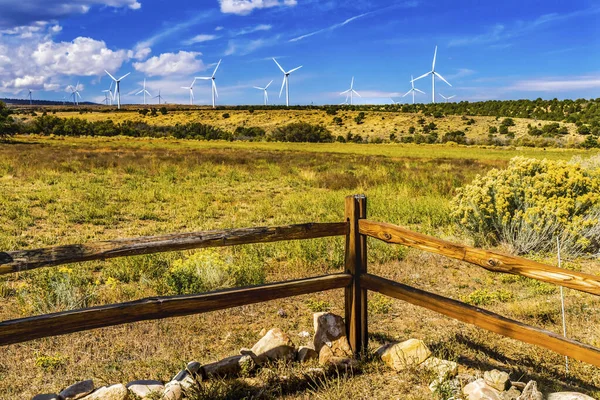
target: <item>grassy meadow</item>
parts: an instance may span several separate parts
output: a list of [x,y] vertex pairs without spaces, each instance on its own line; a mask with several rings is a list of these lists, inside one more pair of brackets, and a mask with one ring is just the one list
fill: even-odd
[[[456,189],[492,168],[502,168],[516,155],[540,158],[562,159],[591,154],[582,150],[493,148],[434,145],[399,145],[315,144],[114,138],[63,138],[19,136],[9,143],[0,143],[0,251],[60,245],[137,236],[227,228],[342,221],[345,195],[366,193],[369,217],[462,243],[470,241],[450,219],[450,201]],[[141,379],[168,380],[189,361],[210,362],[235,353],[259,340],[261,330],[277,326],[290,333],[297,346],[309,342],[296,334],[312,330],[312,312],[329,310],[343,315],[343,292],[334,291],[193,316],[137,323],[0,347],[0,398],[30,398],[36,393],[51,393],[79,380],[93,378],[98,385]],[[272,282],[342,271],[344,247],[342,237],[312,240],[148,255],[47,268],[0,277],[0,320],[184,292],[180,266],[198,254],[218,268],[237,272],[234,281],[220,275],[203,282],[211,289],[246,283]],[[380,295],[370,295],[370,346],[373,351],[386,340],[403,340],[413,337],[425,340],[436,355],[459,362],[462,372],[498,367],[511,372],[512,379],[535,379],[544,391],[579,390],[600,398],[600,369],[571,360],[570,375],[565,374],[563,356],[472,327]],[[515,319],[561,332],[558,288],[525,279],[491,274],[475,266],[369,239],[369,270],[388,278],[489,309]],[[208,383],[197,398],[316,398],[431,399],[428,385],[432,378],[421,372],[392,373],[376,361],[368,361],[353,375],[314,380],[304,378],[305,367],[274,365],[251,377]],[[566,289],[569,336],[600,347],[600,301],[591,296]],[[571,259],[567,267],[600,275],[598,262]],[[200,111],[225,124],[241,125],[247,111],[233,112],[227,120],[211,111]],[[373,124],[398,124],[385,112],[385,121],[373,115]],[[391,128],[366,125],[363,129],[387,132]],[[156,117],[174,123],[179,113]]]

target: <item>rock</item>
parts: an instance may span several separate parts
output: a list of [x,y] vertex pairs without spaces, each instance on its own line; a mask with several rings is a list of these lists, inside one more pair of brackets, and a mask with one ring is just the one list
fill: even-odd
[[130,382],[126,385],[127,389],[133,394],[141,398],[145,398],[153,393],[163,393],[165,388],[162,382],[153,380],[138,380]]
[[319,354],[319,363],[326,364],[332,357],[352,358],[353,354],[346,336],[346,330],[343,318],[334,314],[326,312],[322,312],[313,314],[314,329],[315,333],[313,339],[314,350]]
[[576,392],[556,392],[548,395],[547,400],[594,400],[593,398],[584,394]]
[[273,361],[282,359],[287,360],[291,360],[295,358],[295,347],[289,336],[278,328],[274,328],[269,331],[252,347],[251,351],[256,356],[255,360],[259,365],[269,360]]
[[54,394],[39,394],[35,396],[34,396],[32,400],[59,400],[62,398],[58,396],[60,395]]
[[307,362],[314,359],[318,359],[319,358],[318,354],[313,348],[306,346],[302,346],[298,349],[297,356],[297,361],[302,363]]
[[201,366],[202,365],[198,362],[196,361],[192,361],[188,363],[186,367],[187,372],[194,377],[196,377],[199,373]]
[[501,392],[506,390],[510,388],[510,381],[509,374],[505,372],[494,369],[495,370],[489,371],[484,372],[484,379],[487,385]]
[[307,331],[302,331],[298,333],[298,336],[302,338],[306,338],[310,337],[310,333]]
[[484,379],[480,378],[475,381],[470,383],[463,388],[463,393],[468,400],[503,400],[500,396],[500,392],[493,388],[487,385]]
[[185,391],[190,389],[192,386],[196,385],[196,379],[186,370],[188,369],[183,369],[170,381],[173,382],[178,382],[181,390]]
[[[516,400],[543,400],[543,395],[537,388],[537,382],[532,380],[527,383],[522,390],[521,395]],[[513,386],[514,386],[516,382],[512,382]]]
[[509,390],[501,392],[499,397],[503,400],[517,400],[521,394],[521,392],[517,389],[516,388],[511,386]]
[[111,386],[105,386],[98,389],[92,393],[81,399],[85,400],[126,400],[128,396],[128,391],[126,387],[122,384],[116,384]]
[[183,396],[183,392],[180,381],[171,381],[165,385],[165,389],[163,393],[162,399],[167,400],[181,400]]
[[242,370],[242,366],[250,362],[253,362],[253,358],[249,355],[235,355],[237,356],[232,356],[213,363],[206,364],[201,367],[202,376],[206,378],[221,377],[229,377],[239,375]]
[[93,392],[94,390],[94,385],[93,380],[85,380],[76,383],[66,388],[59,393],[62,398],[66,400],[74,400],[79,399]]
[[436,373],[437,377],[430,383],[429,388],[433,393],[439,386],[441,384],[447,380],[456,376],[458,372],[458,364],[455,362],[441,359],[434,357],[429,357],[419,366],[424,368]]
[[404,342],[388,344],[377,350],[377,352],[385,363],[396,371],[402,371],[409,367],[416,366],[424,362],[431,354],[430,350],[426,346],[423,341],[415,339],[410,339]]
[[285,318],[287,317],[287,313],[281,308],[277,311],[278,316],[283,317],[281,318]]
[[[527,384],[523,382],[513,381],[511,381],[511,385],[518,389],[518,390],[523,391],[525,388]],[[534,382],[536,381],[532,381],[530,382]],[[537,387],[537,383],[535,383],[536,385]]]
[[331,369],[337,370],[339,372],[346,372],[350,371],[354,369],[358,366],[358,362],[354,359],[346,357],[337,357],[333,356],[333,357],[328,358],[325,364]]

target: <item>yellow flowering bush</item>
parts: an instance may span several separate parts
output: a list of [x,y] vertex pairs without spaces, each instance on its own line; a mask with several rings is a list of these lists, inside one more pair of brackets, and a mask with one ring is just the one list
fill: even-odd
[[510,244],[517,253],[526,253],[534,251],[549,251],[555,249],[557,236],[560,240],[562,248],[568,253],[575,254],[598,252],[600,245],[600,169],[593,167],[582,167],[581,163],[575,162],[542,160],[514,157],[505,170],[493,169],[483,176],[478,175],[472,183],[459,189],[452,203],[452,217],[479,241],[496,243],[503,242]]
[[230,259],[213,249],[197,251],[185,259],[174,260],[166,274],[166,283],[171,294],[188,294],[205,292],[228,287],[254,285],[264,283],[265,275],[262,267],[257,263],[235,263]]

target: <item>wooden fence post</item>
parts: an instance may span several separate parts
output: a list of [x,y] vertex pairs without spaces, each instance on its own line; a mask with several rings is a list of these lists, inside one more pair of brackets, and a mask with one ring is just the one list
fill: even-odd
[[345,197],[345,217],[350,226],[346,237],[345,266],[346,272],[353,276],[352,283],[345,289],[345,319],[348,339],[355,356],[360,357],[367,349],[368,332],[367,319],[367,291],[361,288],[360,281],[360,275],[367,272],[367,249],[366,236],[359,233],[358,220],[366,218],[367,198],[363,195],[354,195]]

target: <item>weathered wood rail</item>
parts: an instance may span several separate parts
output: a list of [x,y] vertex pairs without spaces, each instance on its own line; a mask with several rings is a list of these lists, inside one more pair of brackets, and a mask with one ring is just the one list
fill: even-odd
[[360,356],[367,350],[368,334],[367,291],[373,291],[420,306],[447,316],[505,336],[552,350],[556,352],[600,367],[600,349],[559,335],[550,331],[528,325],[461,302],[367,273],[367,236],[393,244],[398,244],[449,257],[482,267],[489,271],[518,275],[600,296],[600,277],[558,268],[519,257],[457,244],[408,230],[396,225],[367,220],[367,203],[364,195],[347,196],[345,203],[345,221],[334,223],[312,223],[296,225],[224,230],[145,237],[108,241],[84,245],[70,245],[44,249],[0,252],[0,275],[71,263],[169,251],[293,240],[302,240],[345,235],[345,272],[291,281],[191,295],[147,298],[135,301],[30,317],[0,322],[0,346],[41,338],[133,322],[196,314],[283,298],[335,289],[344,289],[346,325],[350,344],[356,355]]

